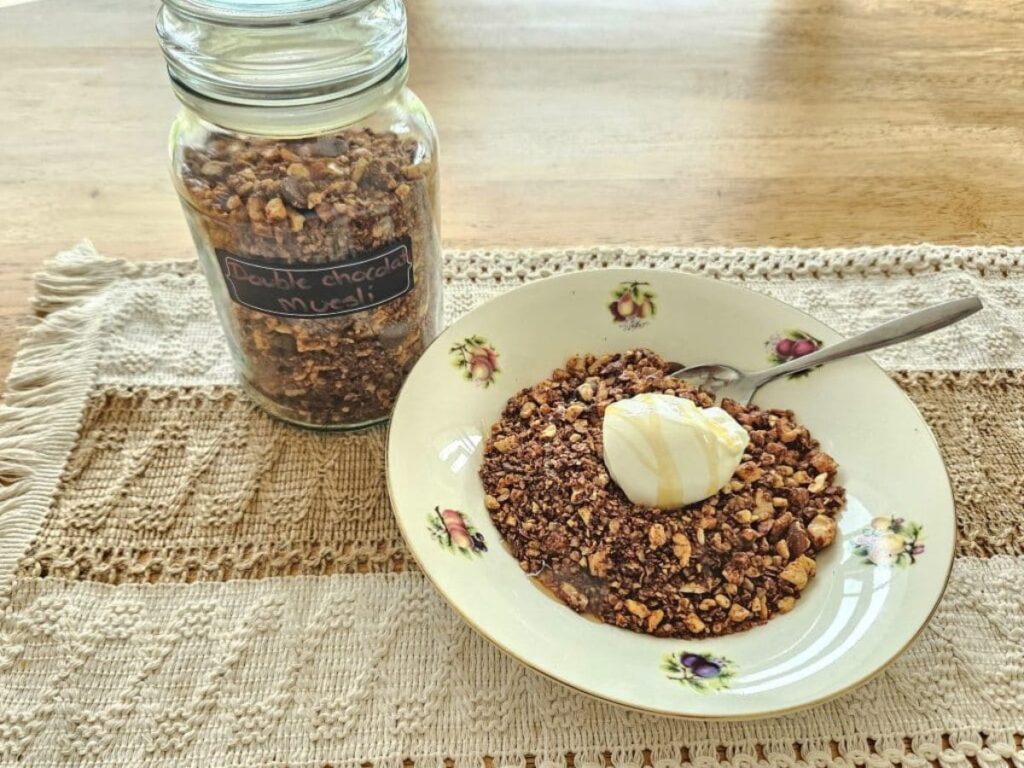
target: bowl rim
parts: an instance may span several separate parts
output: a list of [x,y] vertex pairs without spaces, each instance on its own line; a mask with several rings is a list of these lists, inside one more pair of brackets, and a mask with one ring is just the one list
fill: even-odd
[[[953,540],[942,586],[927,615],[910,638],[881,665],[842,688],[802,703],[782,708],[734,715],[673,711],[627,703],[566,681],[542,669],[504,646],[486,630],[467,616],[452,597],[443,590],[417,555],[398,509],[392,484],[391,463],[392,432],[395,414],[409,390],[407,378],[400,389],[389,419],[385,441],[385,478],[389,504],[407,548],[420,570],[435,590],[463,622],[507,656],[531,670],[550,680],[593,699],[639,713],[690,721],[742,722],[770,718],[806,710],[833,700],[865,684],[887,670],[920,636],[933,619],[947,591],[956,558],[958,522],[954,489],[946,462],[934,433],[911,398],[871,356],[863,355],[899,393],[920,420],[940,460],[951,502]],[[429,343],[415,364],[414,369],[456,322],[515,292],[527,290],[550,281],[570,281],[586,273],[671,275],[693,280],[721,282],[713,278],[673,270],[638,267],[609,267],[574,271],[552,275],[521,284],[487,299],[453,320]],[[806,318],[822,325],[838,336],[846,338],[829,325],[787,302],[740,284],[725,282],[730,287],[767,298]]]

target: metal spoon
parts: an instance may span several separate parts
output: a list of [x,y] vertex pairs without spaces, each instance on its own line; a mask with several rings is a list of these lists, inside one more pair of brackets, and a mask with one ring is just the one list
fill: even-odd
[[748,404],[758,389],[774,379],[857,354],[885,347],[915,338],[955,323],[981,310],[983,306],[978,296],[942,303],[888,322],[866,332],[782,364],[757,372],[745,372],[724,364],[706,364],[687,367],[674,372],[670,376],[682,379],[695,386],[701,387],[716,395],[717,400],[731,399],[743,404]]

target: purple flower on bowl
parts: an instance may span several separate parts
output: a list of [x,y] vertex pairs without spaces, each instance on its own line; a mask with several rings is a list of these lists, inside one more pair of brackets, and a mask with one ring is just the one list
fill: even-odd
[[669,653],[663,659],[663,669],[669,678],[702,693],[727,689],[735,672],[735,666],[729,659],[708,654],[699,654],[691,652]]

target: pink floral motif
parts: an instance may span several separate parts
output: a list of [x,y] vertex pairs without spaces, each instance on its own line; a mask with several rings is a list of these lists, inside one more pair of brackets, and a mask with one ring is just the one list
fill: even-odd
[[478,555],[488,550],[482,533],[476,531],[463,514],[456,510],[435,508],[428,518],[428,529],[433,537],[446,549],[451,552],[458,552],[468,555]]
[[466,338],[460,343],[453,345],[450,351],[455,366],[463,371],[464,377],[482,387],[486,388],[495,381],[496,374],[500,372],[497,353],[484,337],[476,335]]

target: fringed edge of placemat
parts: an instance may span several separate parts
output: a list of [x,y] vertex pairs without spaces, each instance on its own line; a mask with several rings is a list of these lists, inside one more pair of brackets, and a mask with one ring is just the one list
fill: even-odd
[[7,606],[17,562],[31,544],[52,501],[52,494],[79,430],[86,399],[94,379],[98,314],[86,301],[127,271],[97,254],[90,243],[84,241],[70,251],[64,252],[47,263],[46,272],[36,276],[36,292],[32,304],[43,314],[59,307],[67,310],[53,315],[31,328],[19,345],[0,406],[0,609]]

